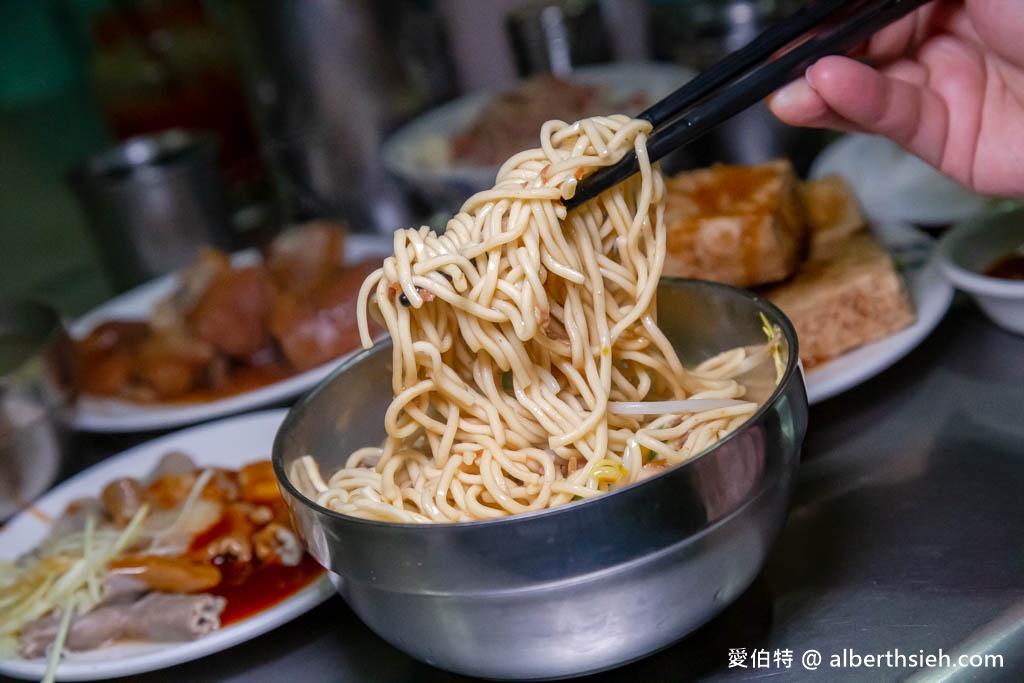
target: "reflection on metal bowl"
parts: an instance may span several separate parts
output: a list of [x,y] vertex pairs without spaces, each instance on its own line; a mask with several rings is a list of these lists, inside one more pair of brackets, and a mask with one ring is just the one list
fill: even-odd
[[275,440],[272,460],[284,493],[310,552],[334,573],[336,589],[369,627],[402,651],[442,669],[481,677],[524,680],[570,676],[608,669],[639,658],[675,642],[716,615],[741,594],[757,574],[784,520],[807,421],[807,403],[792,326],[775,307],[750,293],[722,285],[688,280],[663,280],[659,293],[659,322],[688,366],[727,348],[764,342],[761,313],[782,329],[788,360],[781,383],[752,381],[750,392],[765,391],[765,405],[743,426],[697,458],[635,485],[595,498],[544,511],[482,522],[430,525],[375,523],[328,511],[309,500],[286,475],[299,457],[311,453],[327,472],[339,466],[353,449],[383,439],[383,416],[390,399],[390,348],[380,346],[351,360],[290,411]]
[[70,368],[65,364],[72,357],[70,339],[56,311],[37,303],[0,301],[0,521],[8,518],[48,488],[58,476],[65,439],[58,415],[71,398]]

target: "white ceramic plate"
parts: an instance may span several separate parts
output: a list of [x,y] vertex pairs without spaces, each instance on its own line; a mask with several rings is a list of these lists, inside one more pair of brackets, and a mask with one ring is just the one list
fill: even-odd
[[[67,415],[68,423],[77,430],[99,432],[125,432],[172,428],[265,406],[292,398],[315,386],[349,355],[267,386],[214,401],[190,404],[142,404],[111,398],[85,396],[80,398],[74,410]],[[115,319],[147,319],[156,303],[174,291],[177,285],[177,275],[168,275],[135,288],[107,302],[76,321],[70,327],[71,335],[76,338],[84,337],[100,322]],[[383,256],[391,253],[392,241],[386,236],[350,234],[346,242],[346,261],[351,263],[373,256]],[[259,257],[255,251],[246,251],[233,256],[233,262],[240,265],[253,262]]]
[[[470,124],[496,94],[492,92],[477,92],[456,99],[427,112],[400,129],[386,141],[382,149],[382,161],[387,169],[413,186],[438,207],[452,211],[456,210],[468,196],[493,185],[499,165],[483,166],[450,162],[449,139]],[[612,63],[582,67],[572,73],[571,81],[607,87],[614,97],[621,98],[640,93],[652,103],[683,85],[695,75],[693,71],[681,66],[661,63]],[[636,115],[640,112],[617,112]]]
[[874,220],[885,221],[900,221],[923,225],[945,225],[976,215],[990,203],[989,199],[971,192],[886,138],[864,134],[848,134],[841,137],[822,151],[812,165],[808,176],[815,178],[834,174],[843,176],[852,187],[866,214]]
[[[118,477],[147,475],[166,452],[177,449],[188,453],[197,464],[236,469],[248,463],[269,458],[274,436],[285,415],[286,410],[273,410],[238,416],[180,431],[148,442],[110,458],[59,485],[34,503],[33,507],[52,518],[58,518],[71,500],[85,496],[96,496],[108,482]],[[254,616],[232,624],[196,641],[176,643],[124,643],[85,652],[68,653],[57,670],[57,680],[91,680],[130,675],[183,663],[227,648],[267,632],[315,607],[335,593],[326,574],[307,588]],[[14,518],[0,533],[0,558],[11,560],[34,548],[48,532],[48,524],[28,510]],[[0,674],[39,681],[45,670],[46,660],[0,659]]]
[[940,322],[948,309],[955,290],[942,274],[934,256],[934,240],[921,231],[901,223],[880,223],[873,228],[875,233],[893,255],[905,278],[917,318],[913,324],[890,337],[865,345],[816,367],[805,375],[809,401],[812,405],[836,395],[872,377],[894,364],[922,342]]

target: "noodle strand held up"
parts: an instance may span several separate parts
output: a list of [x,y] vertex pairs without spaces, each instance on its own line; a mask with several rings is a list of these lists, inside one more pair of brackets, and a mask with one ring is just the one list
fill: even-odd
[[[686,461],[742,423],[758,406],[746,400],[724,401],[727,405],[669,415],[617,414],[612,403],[675,400],[691,398],[743,399],[745,388],[727,373],[740,359],[707,364],[708,376],[684,369],[656,322],[656,291],[665,255],[662,176],[646,156],[647,122],[618,115],[590,118],[571,125],[553,120],[542,127],[540,148],[516,154],[501,167],[494,188],[470,197],[440,235],[425,228],[396,231],[393,254],[364,282],[360,295],[360,323],[365,347],[372,345],[366,318],[368,307],[386,325],[393,341],[393,401],[385,419],[388,437],[380,447],[358,449],[325,483],[309,455],[297,463],[318,491],[318,503],[340,512],[369,519],[402,522],[457,522],[491,518],[557,506],[637,481],[652,470]],[[569,213],[564,205],[581,178],[632,151],[638,155],[641,173]]]

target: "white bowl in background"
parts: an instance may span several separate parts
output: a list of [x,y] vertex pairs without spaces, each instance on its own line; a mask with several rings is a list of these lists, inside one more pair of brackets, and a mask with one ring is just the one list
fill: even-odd
[[840,174],[851,185],[865,212],[872,220],[903,222],[921,226],[946,226],[977,216],[989,207],[991,199],[970,191],[889,140],[880,136],[858,133],[843,135],[819,154],[808,173],[811,178]]
[[1014,253],[1024,255],[1024,206],[985,215],[957,224],[940,239],[937,250],[938,261],[947,278],[958,288],[969,294],[994,323],[1012,332],[1024,335],[1024,281],[993,277],[983,274],[997,261]]

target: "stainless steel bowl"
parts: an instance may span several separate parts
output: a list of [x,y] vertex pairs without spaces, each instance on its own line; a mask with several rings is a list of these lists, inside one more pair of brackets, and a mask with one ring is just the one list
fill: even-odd
[[58,475],[62,461],[65,439],[60,413],[72,398],[71,364],[71,341],[56,311],[33,301],[0,301],[0,522],[26,505],[51,485]]
[[759,571],[785,517],[807,419],[807,403],[793,327],[778,309],[752,293],[721,285],[691,280],[664,280],[659,291],[659,321],[688,365],[728,348],[765,342],[760,313],[782,329],[788,359],[781,384],[751,380],[771,395],[749,423],[691,461],[638,484],[596,498],[553,509],[498,520],[458,524],[422,525],[373,522],[334,513],[311,502],[287,476],[297,458],[311,453],[326,472],[334,471],[354,449],[383,439],[383,416],[390,399],[390,349],[371,349],[348,362],[292,409],[277,435],[272,453],[275,470],[300,532],[312,555],[333,573],[338,591],[369,627],[398,648],[423,661],[448,671],[490,678],[529,680],[584,674],[618,666],[669,645],[715,616],[743,592]]

